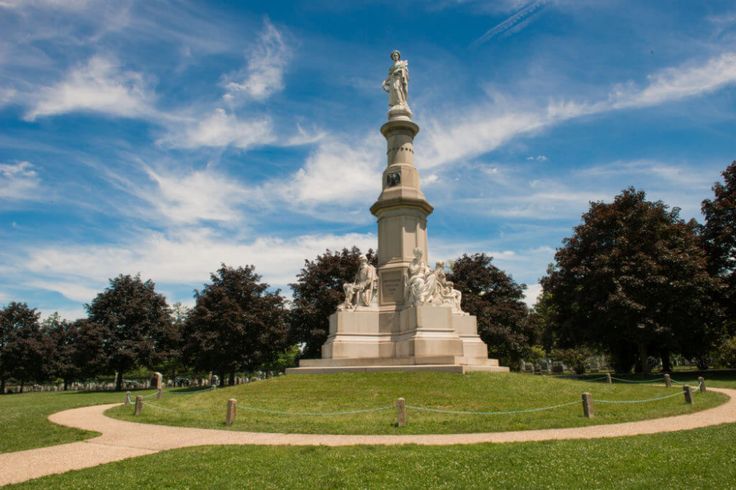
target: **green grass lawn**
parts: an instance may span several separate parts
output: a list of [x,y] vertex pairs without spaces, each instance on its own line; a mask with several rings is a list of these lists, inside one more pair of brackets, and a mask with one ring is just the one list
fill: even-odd
[[[485,432],[593,425],[645,419],[692,412],[720,404],[726,397],[712,392],[696,395],[695,406],[685,405],[680,386],[669,389],[651,385],[594,382],[519,374],[483,373],[461,374],[417,372],[413,373],[345,373],[329,375],[290,375],[228,388],[183,395],[167,392],[161,400],[147,403],[141,416],[134,418],[131,407],[118,407],[108,411],[109,416],[146,423],[214,428],[224,428],[225,407],[229,398],[238,399],[238,413],[233,430],[299,433],[364,434],[408,434]],[[572,404],[550,410],[529,413],[472,415],[418,411],[414,406],[457,411],[512,411],[566,404]],[[403,396],[408,406],[409,425],[400,428],[394,427],[395,416],[394,401]],[[596,417],[592,419],[583,418],[580,397],[586,390],[593,394]],[[600,400],[640,400],[678,393],[675,397],[646,403],[624,404],[602,404]],[[382,411],[323,416],[314,415],[334,412],[366,410],[385,407]]]
[[4,395],[0,396],[0,453],[53,445],[80,440],[92,437],[97,434],[91,432],[59,426],[48,421],[47,417],[51,414],[65,409],[89,405],[119,402],[123,401],[124,394],[107,392],[92,393],[76,392],[39,392],[22,394]]
[[666,434],[600,440],[433,447],[405,446],[382,447],[368,446],[334,448],[320,447],[262,447],[246,446],[190,448],[166,452],[56,476],[46,477],[18,486],[22,488],[116,488],[250,488],[267,489],[290,488],[534,488],[641,488],[705,488],[724,489],[736,487],[736,452],[732,449],[736,436],[736,423],[712,428]]

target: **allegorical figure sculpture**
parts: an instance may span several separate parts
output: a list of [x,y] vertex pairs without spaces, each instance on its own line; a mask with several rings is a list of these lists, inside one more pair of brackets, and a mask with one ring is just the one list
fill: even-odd
[[444,262],[440,261],[436,263],[435,269],[431,270],[422,259],[423,251],[417,247],[414,251],[414,257],[408,268],[408,273],[405,277],[405,305],[410,306],[427,304],[444,305],[451,306],[454,313],[467,314],[461,310],[461,301],[462,295],[460,291],[453,288],[453,283],[447,280],[444,268]]
[[344,283],[343,287],[345,294],[345,299],[344,303],[338,306],[338,310],[344,310],[357,309],[358,305],[366,307],[371,306],[376,292],[378,283],[376,269],[370,264],[365,256],[361,255],[360,260],[360,266],[353,283]]
[[388,94],[389,114],[394,109],[404,110],[410,114],[411,112],[408,103],[408,87],[409,77],[408,60],[400,60],[400,53],[397,49],[390,54],[393,61],[393,65],[389,68],[387,77],[384,81],[382,87]]

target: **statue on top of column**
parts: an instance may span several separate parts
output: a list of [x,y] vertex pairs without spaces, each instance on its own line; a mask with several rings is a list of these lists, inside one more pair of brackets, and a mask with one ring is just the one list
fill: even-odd
[[387,77],[382,84],[384,91],[388,92],[388,97],[389,113],[396,110],[404,111],[410,114],[412,114],[408,104],[408,87],[409,77],[408,60],[400,60],[400,53],[397,49],[390,54],[394,64],[389,68]]

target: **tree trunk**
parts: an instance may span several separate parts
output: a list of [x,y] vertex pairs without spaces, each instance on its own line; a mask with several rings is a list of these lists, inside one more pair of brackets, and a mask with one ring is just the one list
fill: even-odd
[[69,380],[66,378],[64,378],[63,385],[63,391],[67,391],[68,390]]
[[649,372],[648,360],[647,345],[644,343],[639,343],[638,348],[639,356],[639,360],[638,367],[637,371],[643,374],[648,374]]
[[226,371],[222,370],[218,373],[219,377],[219,385],[220,387],[224,387],[225,385],[225,372]]
[[232,386],[235,384],[235,373],[234,371],[229,374],[228,383],[231,387]]
[[0,380],[0,394],[5,394],[6,392],[6,380],[7,379],[3,378],[1,379]]
[[24,382],[22,379],[20,382],[20,393],[23,393],[24,391]]
[[662,366],[662,371],[666,373],[671,373],[672,371],[672,367],[670,353],[668,350],[664,350],[661,354]]
[[118,391],[122,391],[123,386],[123,379],[122,370],[118,370],[117,372],[116,370],[116,386],[115,390]]

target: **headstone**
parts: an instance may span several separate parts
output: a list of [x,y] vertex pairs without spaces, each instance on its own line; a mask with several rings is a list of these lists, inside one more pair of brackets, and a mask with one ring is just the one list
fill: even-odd
[[606,376],[607,382],[608,384],[612,384],[612,378],[610,373],[607,373]]
[[702,393],[706,392],[706,387],[704,378],[702,376],[698,378],[699,384],[699,391]]
[[158,372],[155,372],[152,379],[152,384],[151,382],[152,388],[153,388],[158,390],[163,388],[163,380],[162,373]]
[[664,374],[664,381],[667,388],[671,388],[672,386],[672,382],[670,374]]

